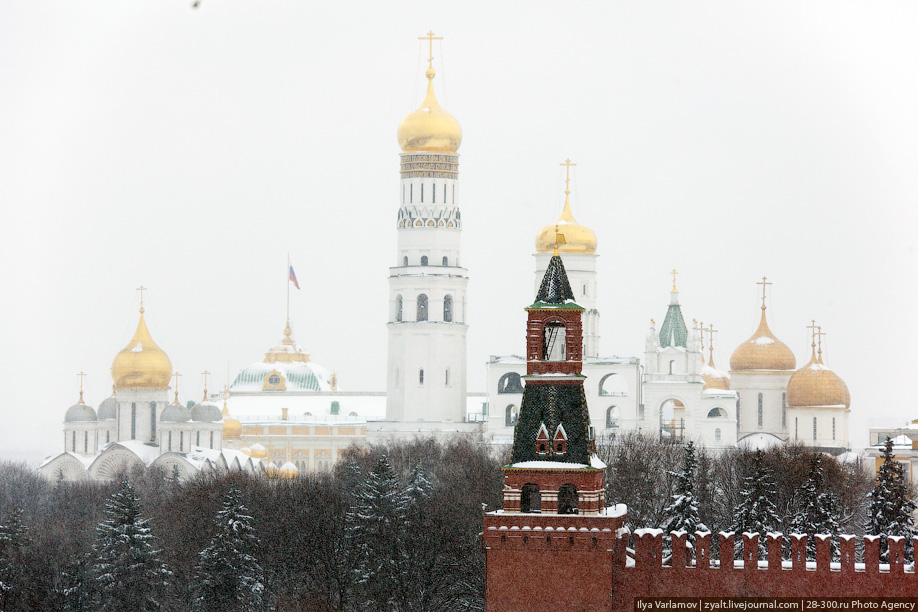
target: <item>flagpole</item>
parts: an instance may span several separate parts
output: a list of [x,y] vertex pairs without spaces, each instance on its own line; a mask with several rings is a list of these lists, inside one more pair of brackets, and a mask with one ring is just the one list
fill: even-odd
[[286,274],[287,280],[286,284],[287,288],[287,314],[286,318],[287,322],[287,326],[289,329],[289,299],[290,293],[289,289],[290,275],[290,262],[289,253],[288,251],[287,262],[287,269]]

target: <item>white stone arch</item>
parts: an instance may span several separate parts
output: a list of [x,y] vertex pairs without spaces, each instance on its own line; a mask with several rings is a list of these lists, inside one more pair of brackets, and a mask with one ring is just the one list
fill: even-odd
[[72,482],[82,480],[87,477],[87,471],[83,463],[69,453],[64,453],[52,459],[39,468],[39,473],[47,479],[52,481],[63,480],[68,482]]
[[97,457],[89,467],[87,471],[92,478],[98,480],[111,480],[126,472],[132,471],[137,468],[145,469],[146,465],[133,451],[117,443],[110,446]]
[[674,439],[680,439],[684,437],[685,433],[686,402],[684,398],[678,395],[668,395],[660,400],[655,410],[658,426],[658,431],[661,438]]
[[616,372],[612,372],[604,375],[600,380],[598,386],[598,395],[603,396],[623,396],[627,395],[627,380],[623,375]]
[[150,468],[161,468],[167,477],[173,473],[173,469],[177,467],[179,474],[179,479],[183,481],[191,479],[199,470],[182,456],[176,453],[164,453],[151,463]]

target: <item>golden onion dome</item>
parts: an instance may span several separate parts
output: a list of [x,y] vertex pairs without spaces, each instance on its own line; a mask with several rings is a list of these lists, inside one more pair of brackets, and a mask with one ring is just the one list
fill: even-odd
[[434,68],[428,68],[425,73],[428,80],[426,95],[420,106],[404,118],[398,127],[397,136],[399,144],[403,152],[433,152],[456,153],[461,145],[462,135],[462,130],[457,120],[440,106],[435,97],[433,86],[433,79],[436,74]]
[[792,375],[787,385],[786,398],[788,407],[815,407],[838,406],[850,407],[850,395],[847,387],[843,380],[823,363],[820,355],[818,359],[814,348],[811,360]]
[[775,337],[767,325],[764,304],[760,323],[756,331],[751,337],[736,348],[730,359],[730,368],[735,371],[756,370],[785,371],[796,369],[796,359],[790,348]]
[[248,447],[244,446],[240,450],[242,453],[250,457],[252,456],[252,450]]
[[565,242],[557,245],[559,253],[595,254],[597,246],[597,238],[595,233],[585,226],[579,224],[573,216],[571,210],[568,191],[566,191],[565,204],[562,212],[558,219],[553,224],[547,225],[540,230],[536,238],[536,247],[537,253],[550,253],[554,251],[556,240],[556,232],[563,235]]
[[257,442],[251,446],[250,451],[250,456],[259,459],[263,459],[267,458],[268,453],[265,447]]
[[152,339],[144,319],[144,309],[141,307],[139,321],[134,335],[128,345],[117,354],[111,366],[111,370],[115,388],[168,388],[172,373],[172,365],[168,356]]

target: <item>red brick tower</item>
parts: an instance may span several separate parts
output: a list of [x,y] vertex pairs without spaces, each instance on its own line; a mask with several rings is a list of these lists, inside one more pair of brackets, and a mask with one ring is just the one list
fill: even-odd
[[509,612],[539,608],[592,611],[608,608],[612,581],[612,558],[616,531],[624,522],[624,508],[604,508],[604,465],[594,456],[594,442],[583,385],[581,307],[575,303],[564,266],[556,250],[547,268],[534,304],[527,308],[527,374],[519,418],[515,431],[511,464],[502,468],[505,476],[503,509],[484,516],[484,535],[486,550],[486,611]]

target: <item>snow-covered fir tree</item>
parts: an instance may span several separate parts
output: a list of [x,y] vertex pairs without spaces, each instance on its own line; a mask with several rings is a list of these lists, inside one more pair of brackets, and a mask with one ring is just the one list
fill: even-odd
[[700,519],[698,502],[694,494],[696,467],[695,446],[690,440],[683,450],[682,471],[669,473],[675,478],[674,489],[670,504],[664,510],[665,521],[664,528],[666,546],[671,546],[671,540],[670,531],[685,531],[687,535],[687,544],[689,548],[689,559],[693,558],[696,531],[709,531],[708,527]]
[[387,459],[384,455],[378,461],[373,471],[368,474],[356,493],[353,506],[346,519],[350,538],[355,545],[359,557],[357,581],[363,585],[367,604],[377,610],[390,610],[398,608],[393,585],[398,583],[404,556],[404,541],[402,537],[408,501]]
[[[809,470],[807,480],[798,492],[797,509],[789,528],[789,534],[803,534],[807,535],[806,555],[809,560],[816,560],[816,534],[832,535],[831,543],[832,559],[837,561],[839,557],[838,541],[839,527],[839,503],[834,495],[824,490],[824,474],[822,464],[822,454],[813,452],[809,457]],[[789,546],[790,539],[785,540]]]
[[0,610],[7,610],[16,609],[19,603],[25,599],[28,587],[23,558],[30,541],[27,530],[22,521],[22,509],[18,506],[14,506],[9,515],[0,527]]
[[124,480],[109,500],[104,511],[105,519],[96,529],[96,542],[93,548],[94,563],[92,569],[98,603],[96,609],[102,612],[117,612],[128,610],[135,612],[145,612],[160,610],[171,575],[162,561],[160,551],[154,547],[155,538],[152,534],[147,520],[141,518],[141,507],[133,486]]
[[868,512],[868,533],[880,536],[880,554],[882,562],[888,562],[889,558],[888,536],[900,536],[905,538],[906,557],[910,562],[913,558],[912,538],[916,533],[912,514],[916,508],[916,502],[909,496],[909,488],[902,465],[893,458],[893,442],[887,437],[882,455],[884,460],[878,471],[875,488],[871,494]]
[[259,543],[252,524],[254,520],[242,503],[240,490],[233,484],[224,497],[222,506],[215,516],[214,523],[215,532],[208,545],[201,553],[195,576],[195,596],[193,609],[197,612],[256,612],[264,608],[264,579],[262,569],[255,555]]
[[745,479],[741,493],[741,502],[734,512],[736,519],[732,529],[736,533],[737,541],[742,541],[742,533],[759,533],[758,544],[758,559],[767,559],[767,547],[766,543],[767,533],[777,531],[780,523],[776,507],[773,501],[776,494],[776,485],[773,474],[764,462],[764,454],[761,450],[757,450],[752,457],[752,461]]

